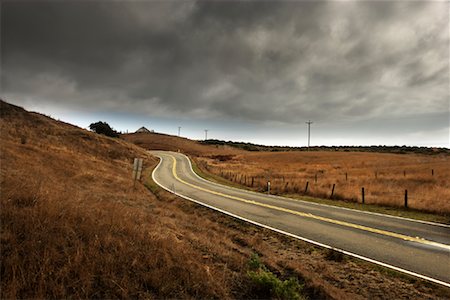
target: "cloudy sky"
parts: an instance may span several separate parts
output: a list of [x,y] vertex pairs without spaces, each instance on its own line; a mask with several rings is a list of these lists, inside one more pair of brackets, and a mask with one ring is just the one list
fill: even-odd
[[134,131],[142,125],[160,132],[176,134],[180,125],[182,135],[196,139],[204,138],[204,128],[209,129],[208,138],[283,145],[307,145],[306,121],[312,120],[311,145],[409,145],[449,147],[449,5],[447,1],[239,1],[15,1],[1,0],[1,97],[7,101],[85,127],[98,120],[106,121],[117,130]]

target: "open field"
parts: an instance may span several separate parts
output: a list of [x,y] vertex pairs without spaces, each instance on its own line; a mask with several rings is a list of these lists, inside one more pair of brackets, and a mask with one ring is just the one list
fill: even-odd
[[[241,222],[186,201],[155,187],[149,176],[158,161],[144,150],[126,142],[97,135],[67,124],[0,102],[0,130],[1,136],[0,167],[0,223],[1,277],[0,298],[246,298],[269,297],[248,277],[249,261],[256,252],[268,269],[280,279],[297,278],[303,287],[299,294],[314,299],[413,298],[444,299],[450,296],[448,289],[346,257],[341,257],[317,247]],[[144,158],[146,188],[139,182],[134,190],[131,178],[131,162],[134,157]]]
[[[325,198],[330,198],[334,184],[333,199],[347,200],[353,202],[361,202],[363,186],[365,191],[365,203],[395,206],[404,206],[405,190],[408,190],[408,207],[425,211],[450,214],[450,155],[389,154],[381,153],[340,152],[248,152],[236,155],[200,157],[196,159],[201,167],[230,181],[253,188],[259,191],[267,191],[267,182],[271,181],[271,194],[294,194]],[[307,182],[309,187],[305,193]]]

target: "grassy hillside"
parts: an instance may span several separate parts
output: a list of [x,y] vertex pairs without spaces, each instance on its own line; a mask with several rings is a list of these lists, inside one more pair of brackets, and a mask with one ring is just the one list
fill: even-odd
[[[150,180],[150,173],[158,162],[143,149],[125,141],[98,135],[0,101],[0,129],[1,137],[0,160],[0,256],[1,274],[0,298],[260,298],[285,298],[304,297],[326,299],[400,298],[444,299],[450,297],[450,292],[443,288],[322,249],[231,218],[179,198],[160,189]],[[144,180],[133,188],[131,177],[131,164],[134,157],[144,157]],[[174,147],[172,137],[167,137],[166,143],[159,147]],[[209,148],[195,148],[192,152],[207,153]],[[298,285],[292,284],[297,279]]]
[[179,242],[177,226],[157,218],[158,214],[172,214],[167,208],[155,213],[155,196],[139,183],[134,190],[131,178],[131,165],[133,157],[142,157],[146,168],[153,168],[158,160],[148,155],[143,149],[118,139],[107,138],[49,118],[39,114],[27,112],[20,108],[0,101],[1,157],[1,298],[86,298],[169,297],[221,297],[229,295],[231,289],[215,276],[209,276],[203,265],[203,261],[188,242]]

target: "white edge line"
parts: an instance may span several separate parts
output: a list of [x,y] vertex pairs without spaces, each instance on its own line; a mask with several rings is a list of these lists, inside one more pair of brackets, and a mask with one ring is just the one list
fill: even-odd
[[152,180],[162,188],[167,191],[180,197],[211,209],[241,220],[276,232],[282,234],[325,248],[329,249],[363,260],[404,273],[410,275],[435,283],[442,285],[446,287],[450,288],[450,283],[449,283],[420,274],[385,263],[363,256],[341,249],[337,248],[312,240],[263,224],[234,214],[216,207],[206,204],[202,202],[176,192],[172,191],[157,181],[154,175],[156,171],[160,166],[162,162],[162,157],[157,156],[160,160],[157,166],[152,173]]
[[192,164],[190,158],[186,155],[182,153],[178,153],[174,152],[174,153],[182,155],[186,157],[189,163],[191,170],[195,175],[197,177],[203,181],[216,185],[221,187],[228,188],[242,192],[247,192],[258,195],[262,195],[289,201],[298,201],[307,204],[311,204],[315,205],[335,208],[343,210],[348,210],[354,212],[362,213],[380,216],[385,217],[398,219],[430,225],[443,227],[450,228],[450,225],[439,223],[409,218],[379,213],[361,210],[343,207],[325,204],[308,201],[286,197],[281,196],[264,194],[249,190],[236,188],[231,186],[224,185],[219,183],[207,180],[198,175],[193,169]]

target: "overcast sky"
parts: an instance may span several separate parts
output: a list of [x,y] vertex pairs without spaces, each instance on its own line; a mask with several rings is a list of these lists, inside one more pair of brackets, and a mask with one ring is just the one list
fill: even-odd
[[98,120],[106,121],[117,130],[133,131],[142,126],[175,135],[180,125],[182,135],[196,139],[204,138],[204,128],[210,129],[207,137],[267,144],[290,145],[307,145],[306,121],[312,120],[311,145],[409,145],[449,147],[449,5],[447,1],[334,1],[330,2],[280,1],[41,1],[1,1],[1,97],[7,101],[85,127]]

